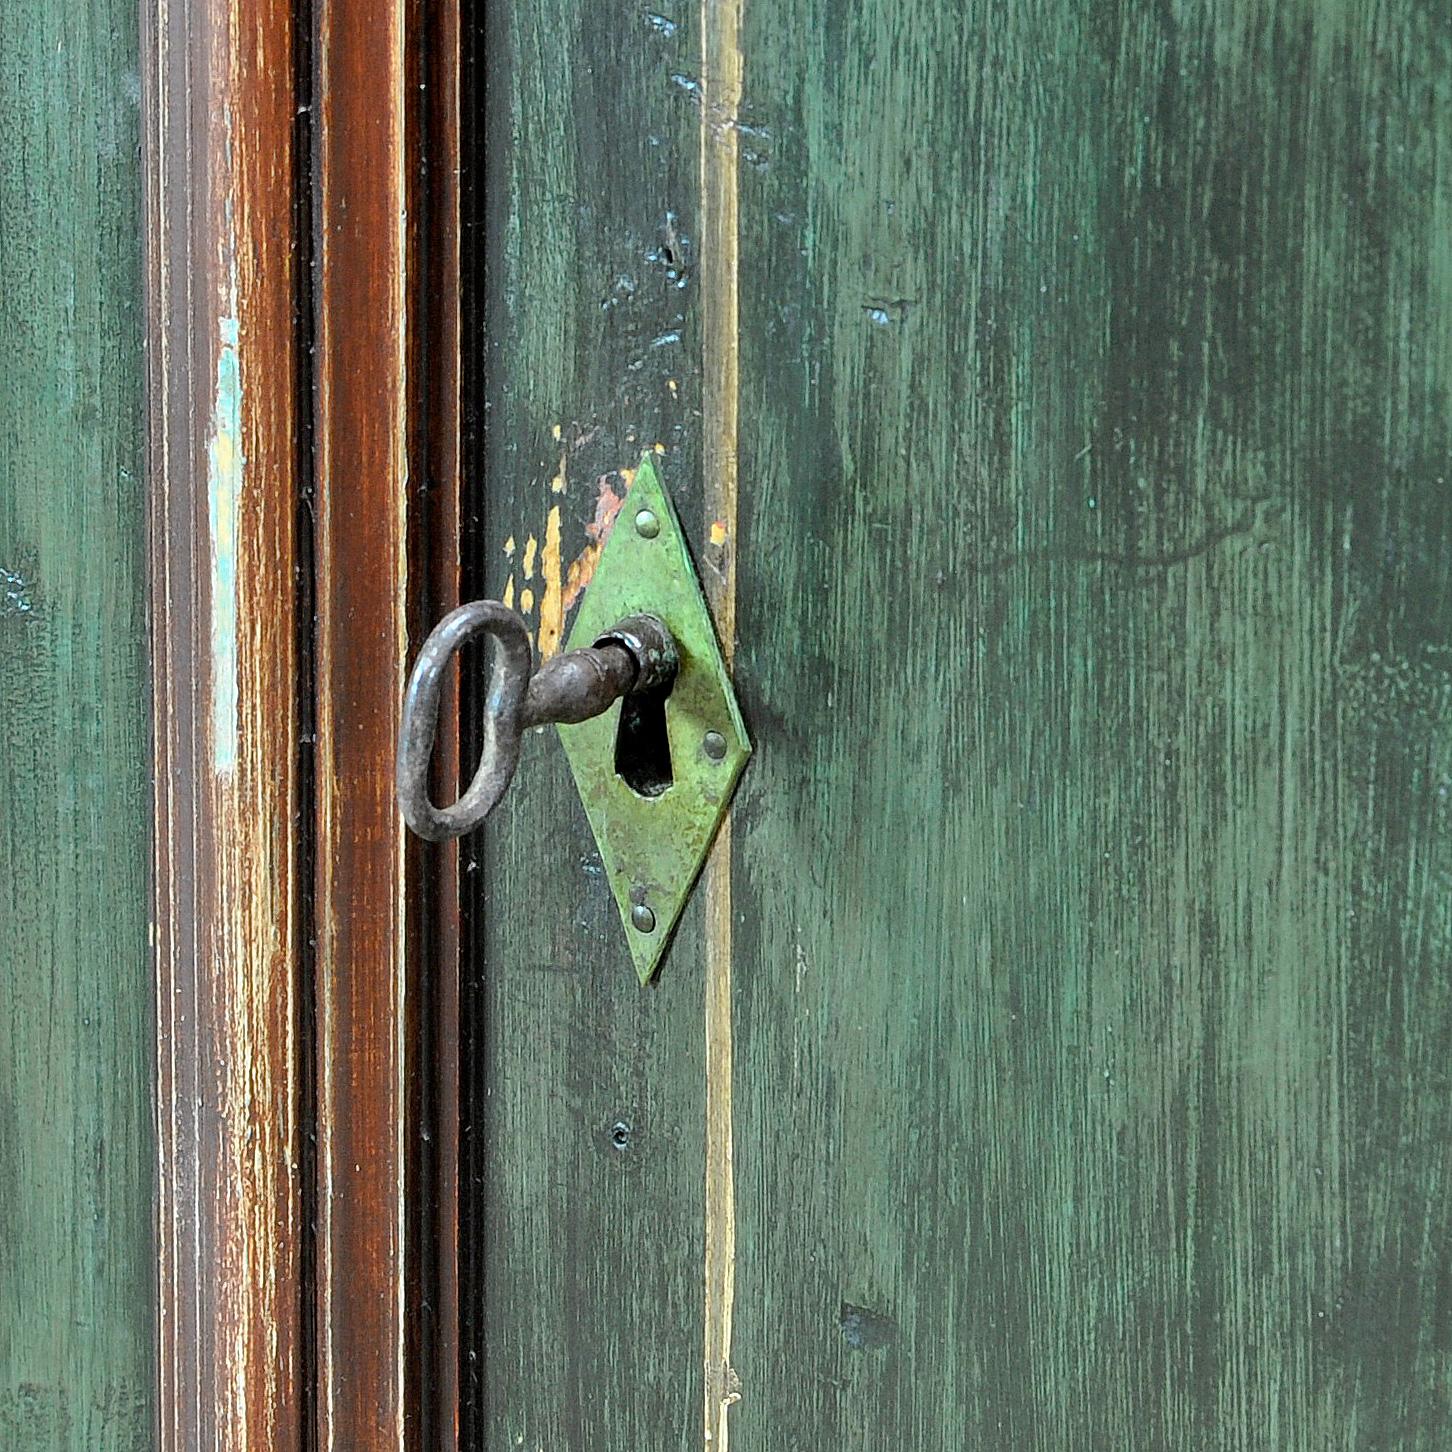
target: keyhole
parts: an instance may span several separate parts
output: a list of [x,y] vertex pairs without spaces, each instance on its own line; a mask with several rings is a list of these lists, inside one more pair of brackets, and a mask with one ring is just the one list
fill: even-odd
[[673,785],[673,775],[666,721],[667,688],[627,695],[622,700],[615,749],[615,771],[630,789],[643,797],[658,797]]

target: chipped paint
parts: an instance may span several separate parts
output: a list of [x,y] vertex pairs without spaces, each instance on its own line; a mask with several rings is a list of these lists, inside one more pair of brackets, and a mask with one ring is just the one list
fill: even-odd
[[[585,527],[589,542],[566,570],[562,608],[566,615],[572,609],[593,578],[601,553],[621,507],[628,483],[617,494],[610,482],[616,475],[604,474],[597,481],[597,498],[594,519]],[[621,470],[621,477],[634,471]]]
[[725,546],[727,535],[726,523],[719,519],[712,522],[710,527],[709,538],[711,546],[719,549]]
[[542,583],[539,617],[538,649],[541,660],[548,660],[558,652],[563,629],[564,610],[561,565],[561,507],[555,504],[549,512],[540,563]]
[[618,492],[611,487],[610,481],[613,476],[609,474],[602,475],[597,481],[597,501],[593,519],[586,527],[586,534],[593,541],[602,545],[608,537],[634,474],[634,469],[622,469],[617,473],[623,482],[623,488]]
[[503,593],[502,600],[505,606],[509,608],[513,608],[515,599],[515,580],[512,574],[508,578]]
[[22,574],[0,567],[0,617],[33,615],[34,603],[29,584]]
[[563,495],[567,488],[567,455],[563,450],[559,457],[557,471],[550,481],[550,488],[553,493]]
[[534,578],[536,557],[538,545],[537,538],[531,534],[527,539],[524,549],[522,563],[523,576],[526,581]]
[[219,775],[231,775],[236,766],[238,745],[237,550],[237,517],[245,462],[241,442],[241,390],[238,357],[239,328],[235,316],[220,320],[220,341],[211,433],[208,449],[208,513],[210,541],[211,605],[210,640],[213,770]]
[[552,437],[555,442],[559,442],[562,437],[562,427],[560,423],[556,423],[552,425],[551,431]]
[[516,542],[512,533],[506,540],[503,547],[503,551],[506,558],[512,559],[516,551]]
[[520,593],[519,608],[521,613],[528,614],[533,611],[535,600],[534,591],[528,587],[524,587]]

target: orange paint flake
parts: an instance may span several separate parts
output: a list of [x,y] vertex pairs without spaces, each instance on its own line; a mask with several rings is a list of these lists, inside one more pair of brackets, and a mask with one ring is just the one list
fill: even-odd
[[565,574],[562,607],[565,613],[572,608],[592,579],[602,551],[622,504],[634,471],[621,469],[618,473],[624,485],[618,494],[611,484],[612,474],[601,475],[597,481],[597,499],[594,519],[585,526],[590,542],[570,564]]

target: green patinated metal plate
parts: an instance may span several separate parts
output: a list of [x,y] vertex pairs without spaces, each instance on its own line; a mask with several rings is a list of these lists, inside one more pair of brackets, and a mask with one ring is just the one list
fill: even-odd
[[[570,632],[567,649],[588,647],[626,616],[646,612],[662,619],[674,636],[680,655],[680,669],[664,707],[672,783],[657,795],[644,795],[629,787],[616,770],[616,749],[622,702],[590,722],[558,727],[618,907],[634,964],[642,985],[653,976],[708,852],[751,748],[702,593],[673,506],[648,455],[637,471]],[[654,923],[645,931],[637,919]]]

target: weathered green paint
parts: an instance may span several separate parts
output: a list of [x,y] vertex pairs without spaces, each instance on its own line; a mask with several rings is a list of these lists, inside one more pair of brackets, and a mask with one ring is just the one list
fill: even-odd
[[1452,892],[1452,414],[1452,9],[1415,0],[1118,4],[745,0],[746,98],[761,160],[743,171],[742,597],[735,681],[759,748],[735,810],[738,1264],[733,1452],[781,1449],[1429,1449],[1452,1445]]
[[[615,771],[621,705],[587,722],[558,728],[619,911],[630,954],[642,985],[654,974],[711,844],[751,749],[676,512],[649,456],[642,458],[573,623],[567,649],[587,648],[627,616],[649,612],[664,622],[676,644],[680,665],[664,710],[672,767],[672,785],[658,797],[637,795]],[[650,909],[655,927],[643,933],[632,924],[632,907],[639,902]],[[722,737],[722,753],[712,760],[703,744],[711,731]],[[642,512],[653,517],[655,532],[645,538],[634,525]]]
[[10,1452],[136,1452],[153,1444],[152,1043],[146,913],[149,815],[144,603],[137,6],[124,0],[77,6],[54,0],[9,0],[0,10],[5,125],[0,143],[0,683],[0,1223],[0,1442]]
[[[758,750],[733,810],[735,1288],[732,1452],[808,1449],[1444,1449],[1452,1438],[1452,1145],[1452,655],[1452,11],[1420,0],[930,3],[925,0],[745,0],[741,184],[741,409],[736,688]],[[479,870],[491,908],[479,957],[482,1295],[487,1423],[501,1445],[700,1448],[701,955],[694,903],[654,992],[626,999],[608,895],[554,769],[530,764]],[[692,419],[650,394],[652,333],[695,326],[693,293],[640,288],[603,310],[648,245],[633,217],[669,209],[693,233],[698,32],[688,12],[641,38],[633,12],[523,0],[491,37],[500,106],[490,135],[529,138],[497,162],[490,488],[484,494],[484,582],[502,587],[502,540],[549,507],[550,423],[578,419],[590,470],[670,422],[672,487],[696,459]],[[626,1101],[645,1102],[650,1131],[614,1157],[601,1127]]]
[[[461,842],[465,883],[476,890],[474,959],[466,981],[466,1266],[465,1446],[684,1450],[699,1446],[703,1125],[701,892],[689,900],[661,972],[641,991],[607,879],[563,752],[550,731],[532,735],[508,798],[480,834]],[[611,518],[643,449],[666,446],[661,466],[701,571],[711,567],[700,533],[699,386],[691,324],[698,121],[688,92],[667,77],[689,70],[696,40],[687,14],[672,33],[639,10],[567,0],[524,0],[487,7],[479,44],[488,68],[474,148],[485,170],[468,193],[489,213],[470,219],[475,265],[488,270],[468,300],[467,336],[487,342],[467,358],[482,432],[464,473],[481,484],[468,594],[534,593],[533,624],[544,604],[551,512],[557,508],[565,591],[589,569],[595,527]],[[542,542],[529,579],[524,559],[531,535]]]

